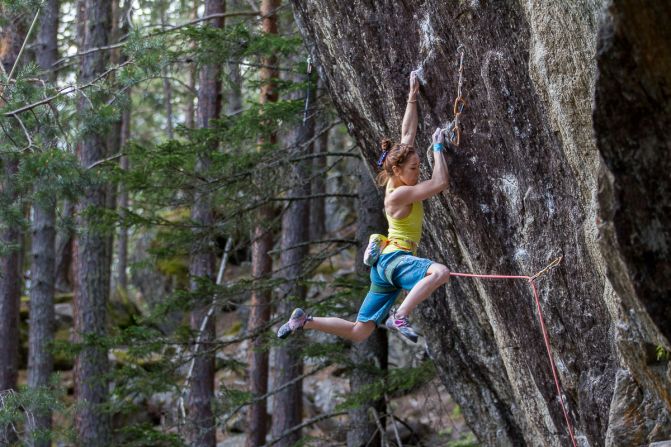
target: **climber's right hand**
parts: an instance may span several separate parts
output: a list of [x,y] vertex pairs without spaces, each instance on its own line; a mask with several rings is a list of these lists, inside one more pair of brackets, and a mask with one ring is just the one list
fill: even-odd
[[412,71],[410,74],[409,85],[409,95],[414,97],[417,94],[419,90],[419,82],[416,71]]

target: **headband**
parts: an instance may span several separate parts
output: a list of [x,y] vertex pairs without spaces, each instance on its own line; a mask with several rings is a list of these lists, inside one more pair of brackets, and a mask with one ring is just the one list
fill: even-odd
[[384,150],[377,163],[378,168],[381,168],[384,161],[389,152],[390,151]]

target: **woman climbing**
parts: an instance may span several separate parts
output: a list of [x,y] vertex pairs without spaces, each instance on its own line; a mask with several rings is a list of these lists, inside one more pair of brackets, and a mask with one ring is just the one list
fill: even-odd
[[[416,306],[430,296],[432,292],[449,281],[450,271],[445,265],[415,256],[420,241],[424,214],[422,201],[443,191],[448,185],[448,169],[442,154],[444,139],[442,131],[438,128],[433,135],[433,147],[435,162],[431,179],[418,183],[420,159],[414,148],[414,143],[418,121],[416,97],[420,86],[414,71],[410,76],[410,88],[402,126],[401,143],[393,144],[389,139],[381,142],[382,154],[377,164],[381,170],[377,177],[378,185],[386,187],[384,207],[389,226],[388,238],[372,238],[366,251],[367,258],[378,249],[383,249],[370,271],[371,287],[360,309],[355,323],[336,317],[312,317],[299,308],[293,311],[288,322],[279,328],[277,336],[283,338],[300,329],[313,329],[332,334],[360,343],[370,336],[377,324],[381,324],[389,316],[385,324],[387,328],[397,331],[415,343],[418,337],[409,324],[408,317]],[[410,291],[398,309],[391,309],[401,289]]]

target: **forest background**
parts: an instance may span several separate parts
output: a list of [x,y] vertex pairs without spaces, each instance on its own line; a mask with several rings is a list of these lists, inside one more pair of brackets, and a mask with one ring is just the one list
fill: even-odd
[[367,342],[355,345],[330,337],[311,334],[279,342],[273,334],[295,306],[307,307],[313,314],[353,318],[368,286],[368,272],[361,262],[361,250],[371,232],[386,231],[380,195],[372,180],[374,173],[338,118],[295,25],[290,4],[274,0],[253,1],[233,0],[3,0],[0,4],[0,176],[0,445],[198,445],[475,445],[456,405],[440,398],[446,394],[421,346],[413,347],[379,329]]

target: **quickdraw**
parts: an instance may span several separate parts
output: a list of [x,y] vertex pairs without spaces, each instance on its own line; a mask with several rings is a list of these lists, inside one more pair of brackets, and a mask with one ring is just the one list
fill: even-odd
[[466,102],[462,95],[463,77],[463,63],[465,51],[464,46],[460,44],[456,51],[459,55],[458,86],[457,95],[454,102],[453,111],[454,117],[451,123],[443,131],[450,143],[455,146],[459,146],[460,142],[461,129],[460,128],[460,117],[466,104]]
[[312,59],[308,55],[307,62],[306,72],[307,76],[307,83],[305,101],[303,119],[303,126],[307,121],[308,117],[309,103],[311,88]]

